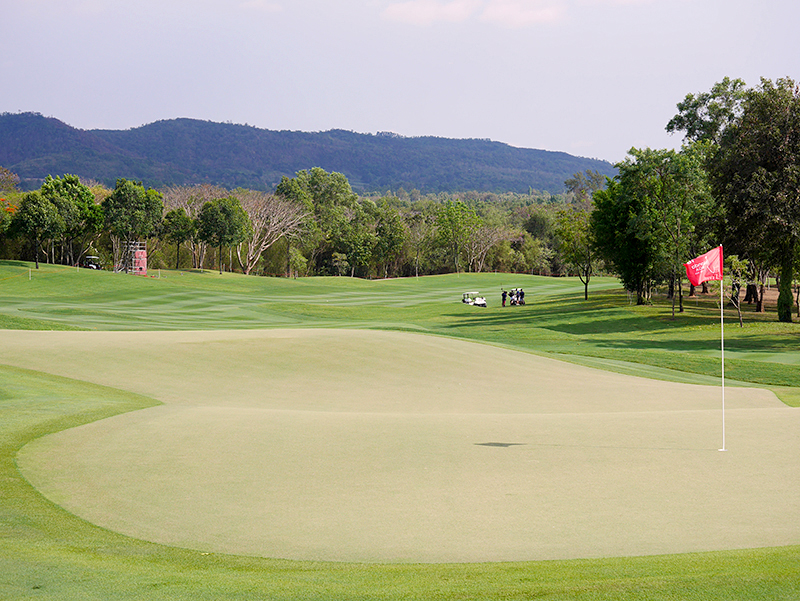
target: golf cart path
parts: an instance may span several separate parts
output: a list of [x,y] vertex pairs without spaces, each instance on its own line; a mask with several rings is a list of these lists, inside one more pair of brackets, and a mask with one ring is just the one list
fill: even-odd
[[204,550],[294,559],[379,562],[459,562],[528,560],[654,554],[795,544],[800,541],[800,436],[800,411],[783,406],[768,390],[726,389],[727,451],[721,453],[720,389],[624,376],[477,343],[405,333],[358,330],[265,330],[184,332],[4,332],[0,362],[149,395],[164,405],[111,418],[39,439],[19,452],[18,463],[25,476],[44,494],[77,515],[112,530],[161,543]]

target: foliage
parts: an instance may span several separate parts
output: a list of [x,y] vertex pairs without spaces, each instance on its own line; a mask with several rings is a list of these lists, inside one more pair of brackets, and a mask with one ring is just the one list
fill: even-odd
[[196,234],[196,223],[186,213],[185,208],[181,207],[168,211],[165,215],[158,235],[176,245],[176,264],[175,268],[178,269],[180,262],[180,245],[193,238]]
[[208,201],[203,206],[197,219],[197,229],[198,237],[209,244],[218,248],[218,265],[222,274],[222,262],[221,251],[223,246],[234,246],[246,240],[252,233],[252,224],[237,198],[230,196],[229,197]]
[[3,193],[17,190],[20,182],[19,176],[8,169],[4,167],[0,166],[0,193]]
[[724,132],[717,151],[709,165],[714,192],[726,208],[726,231],[731,242],[732,250],[754,261],[780,266],[779,321],[791,321],[792,294],[791,285],[794,275],[794,263],[800,239],[800,95],[796,82],[787,78],[774,82],[763,78],[760,87],[746,91],[742,106],[742,113]]
[[141,183],[119,178],[113,192],[102,203],[105,216],[105,226],[115,244],[114,256],[115,270],[123,270],[127,273],[132,264],[131,242],[156,234],[163,215],[163,206],[162,195],[151,188],[146,190]]
[[[357,195],[353,192],[346,177],[340,173],[329,173],[317,166],[311,169],[298,171],[294,178],[284,177],[276,189],[277,195],[302,207],[311,219],[306,220],[305,225],[306,234],[305,241],[309,248],[309,266],[313,273],[333,273],[332,256],[334,252],[348,254],[348,245],[351,252],[359,252],[360,245],[355,225],[351,226],[351,221],[359,214],[359,204]],[[348,258],[349,263],[354,264],[352,258]],[[344,238],[349,234],[349,242]]]
[[667,131],[671,133],[683,130],[686,140],[693,142],[698,141],[704,141],[718,144],[728,127],[738,119],[741,113],[741,105],[746,92],[746,85],[743,80],[726,77],[722,81],[715,84],[710,91],[697,94],[687,94],[683,101],[678,103],[678,114],[669,121],[666,127]]
[[643,305],[649,298],[652,284],[659,276],[659,246],[663,241],[659,240],[656,234],[656,227],[650,214],[646,209],[645,198],[635,193],[635,187],[626,175],[625,180],[621,178],[608,181],[606,189],[594,193],[595,210],[591,216],[591,231],[597,249],[603,259],[620,278],[626,289],[636,293],[637,305]]
[[29,192],[23,196],[20,206],[12,218],[11,229],[15,234],[25,237],[33,244],[36,269],[39,269],[39,257],[42,241],[58,235],[64,229],[64,223],[55,205],[38,192]]
[[597,261],[594,254],[594,246],[591,233],[591,213],[586,210],[564,210],[559,213],[557,225],[557,232],[560,243],[560,249],[568,266],[577,273],[584,286],[584,298],[588,301],[588,286],[596,267]]
[[452,202],[448,200],[440,209],[436,219],[437,235],[443,247],[447,249],[454,269],[457,274],[460,270],[462,259],[472,237],[475,236],[481,224],[481,220],[473,210],[469,208],[461,201]]
[[113,192],[102,204],[105,211],[105,223],[110,233],[125,241],[131,241],[136,239],[149,237],[155,233],[162,217],[163,209],[162,195],[151,188],[145,190],[141,183],[120,178],[117,182]]
[[233,194],[240,202],[242,207],[249,219],[252,229],[252,236],[237,244],[237,255],[241,268],[245,274],[250,274],[264,252],[283,237],[291,237],[300,232],[308,217],[306,209],[299,203],[281,196],[262,192],[242,189],[236,189]]
[[62,177],[53,178],[48,174],[41,188],[41,194],[56,206],[63,221],[64,227],[62,233],[62,253],[67,253],[64,262],[71,264],[80,263],[83,257],[94,240],[100,235],[104,221],[104,215],[102,207],[96,202],[95,196],[89,187],[82,183],[78,177],[74,175],[67,174]]
[[605,184],[606,176],[595,170],[586,170],[584,174],[580,172],[576,173],[565,181],[565,186],[567,190],[574,195],[575,202],[581,205],[585,209],[589,210],[594,192],[603,188]]

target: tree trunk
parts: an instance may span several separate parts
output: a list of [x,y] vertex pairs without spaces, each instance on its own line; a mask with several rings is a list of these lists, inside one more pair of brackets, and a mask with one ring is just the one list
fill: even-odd
[[800,319],[800,285],[799,285],[797,286],[796,287],[796,293],[795,304],[798,316]]
[[779,286],[779,294],[777,302],[778,320],[782,322],[792,323],[792,307],[793,303],[791,285],[793,278],[793,253],[785,253],[782,261]]

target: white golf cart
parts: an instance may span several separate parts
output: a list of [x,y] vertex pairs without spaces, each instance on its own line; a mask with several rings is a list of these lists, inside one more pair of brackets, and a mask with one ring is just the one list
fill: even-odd
[[81,266],[85,268],[91,269],[95,269],[97,270],[102,269],[100,262],[100,257],[95,255],[89,255],[85,256],[83,262]]
[[487,307],[487,303],[485,298],[481,296],[479,292],[464,292],[462,296],[462,303],[468,304],[472,306]]

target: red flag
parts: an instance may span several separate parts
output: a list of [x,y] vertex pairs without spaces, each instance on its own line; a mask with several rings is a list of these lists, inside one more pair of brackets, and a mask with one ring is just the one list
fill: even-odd
[[697,286],[706,281],[723,279],[723,247],[720,246],[684,264],[686,268],[687,276],[693,286]]

